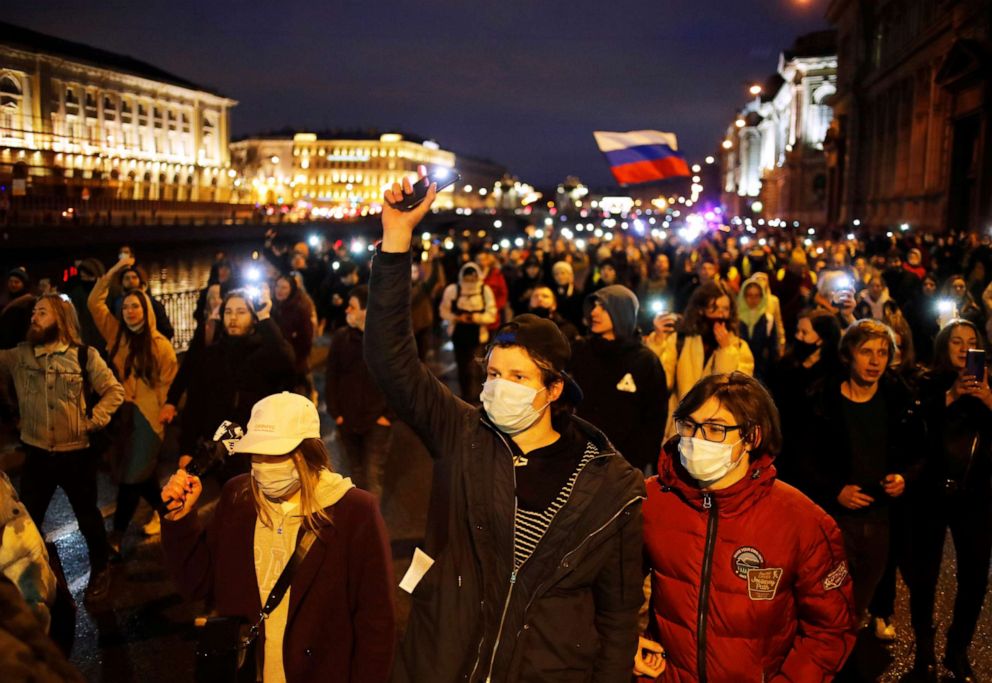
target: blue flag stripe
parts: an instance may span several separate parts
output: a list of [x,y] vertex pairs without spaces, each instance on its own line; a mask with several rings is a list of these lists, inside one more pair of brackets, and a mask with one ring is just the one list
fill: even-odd
[[669,146],[661,144],[655,145],[645,145],[637,146],[606,152],[604,152],[608,162],[612,166],[618,166],[633,163],[658,160],[672,157],[683,158],[681,154],[672,150]]

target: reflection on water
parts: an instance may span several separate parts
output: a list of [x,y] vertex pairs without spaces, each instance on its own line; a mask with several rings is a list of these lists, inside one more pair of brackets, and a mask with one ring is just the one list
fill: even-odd
[[[137,254],[138,263],[146,269],[150,281],[149,285],[153,295],[187,292],[193,290],[199,291],[207,285],[211,268],[216,259],[222,255],[232,263],[236,279],[242,275],[253,261],[252,255],[260,256],[259,252],[241,246],[221,251],[208,248],[193,248],[160,256],[152,255],[143,259],[141,253]],[[265,268],[268,262],[263,260],[256,262]]]

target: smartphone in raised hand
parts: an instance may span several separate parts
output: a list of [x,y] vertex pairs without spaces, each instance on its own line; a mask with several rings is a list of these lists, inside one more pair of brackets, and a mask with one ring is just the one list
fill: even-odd
[[411,193],[404,192],[402,199],[397,202],[389,202],[390,206],[401,211],[410,211],[417,207],[425,199],[431,184],[436,183],[438,192],[452,185],[460,180],[461,176],[456,173],[450,172],[443,178],[436,175],[428,174],[421,177],[413,184]]
[[983,380],[985,371],[986,363],[985,361],[986,355],[985,351],[980,349],[970,349],[967,354],[965,370],[965,374],[973,376],[980,382]]

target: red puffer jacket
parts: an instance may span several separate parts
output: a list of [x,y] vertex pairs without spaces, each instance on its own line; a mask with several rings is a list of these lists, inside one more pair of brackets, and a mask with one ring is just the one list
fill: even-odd
[[851,586],[840,532],[834,520],[798,490],[776,479],[771,457],[763,454],[752,462],[747,477],[725,490],[703,493],[678,461],[677,437],[666,443],[659,461],[659,475],[647,481],[648,498],[643,508],[645,553],[651,572],[651,605],[648,637],[661,643],[667,652],[667,668],[658,681],[777,682],[815,683],[832,680],[854,646],[856,623]]

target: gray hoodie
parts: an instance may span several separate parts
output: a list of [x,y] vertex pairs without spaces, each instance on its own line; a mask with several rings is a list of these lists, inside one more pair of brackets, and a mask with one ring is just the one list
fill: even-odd
[[599,290],[587,297],[585,303],[585,312],[587,316],[597,301],[609,314],[613,324],[614,334],[618,340],[633,338],[636,334],[637,316],[639,305],[636,295],[627,287],[620,285],[610,285]]

